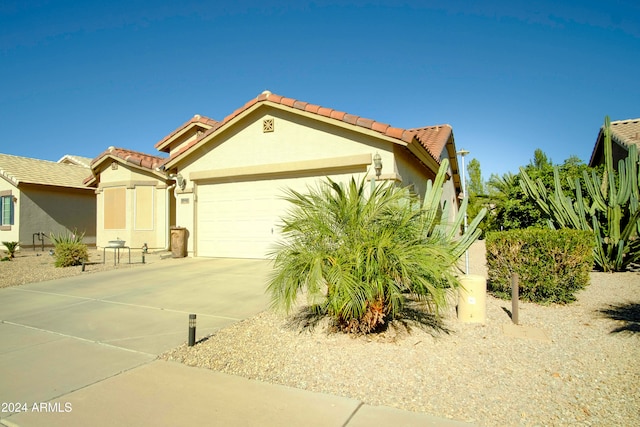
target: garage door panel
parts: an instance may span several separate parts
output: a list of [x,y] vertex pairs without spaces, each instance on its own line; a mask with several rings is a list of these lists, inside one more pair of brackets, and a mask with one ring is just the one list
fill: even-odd
[[249,258],[264,258],[274,243],[280,238],[279,227],[282,222],[281,218],[290,207],[290,204],[282,199],[285,188],[292,188],[298,191],[306,191],[308,185],[317,181],[318,177],[307,177],[303,178],[229,183],[202,184],[198,186],[197,219],[196,235],[198,256]]

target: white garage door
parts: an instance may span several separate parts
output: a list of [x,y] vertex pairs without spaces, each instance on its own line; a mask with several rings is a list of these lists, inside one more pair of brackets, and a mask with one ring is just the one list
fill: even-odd
[[280,238],[279,227],[281,223],[280,219],[289,207],[289,203],[281,199],[285,188],[291,188],[306,193],[307,184],[313,184],[323,177],[296,178],[225,183],[200,184],[197,188],[197,225],[196,232],[197,256],[212,257],[247,258],[265,258],[272,245]]

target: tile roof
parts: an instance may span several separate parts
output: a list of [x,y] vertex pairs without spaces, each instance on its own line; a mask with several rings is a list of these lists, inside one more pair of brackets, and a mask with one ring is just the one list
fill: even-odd
[[447,124],[442,125],[432,126],[415,129],[409,129],[420,143],[439,164],[440,161],[440,156],[445,147],[445,146],[452,134],[452,127]]
[[91,167],[100,163],[104,158],[113,157],[121,159],[125,162],[142,168],[154,171],[162,164],[165,159],[164,158],[136,151],[111,146],[91,161]]
[[631,119],[615,121],[611,122],[611,129],[612,139],[616,140],[619,144],[626,146],[633,144],[637,145],[640,149],[640,117],[635,119]]
[[201,128],[208,129],[214,126],[218,123],[217,121],[207,117],[196,114],[196,115],[172,132],[160,141],[155,144],[155,148],[161,151],[168,151],[168,147],[166,147],[166,143],[172,139],[175,136],[192,126],[197,125],[205,125]]
[[[314,114],[345,123],[364,129],[369,129],[387,137],[410,143],[415,139],[423,146],[434,160],[439,164],[441,151],[452,133],[451,126],[447,125],[434,126],[412,129],[405,129],[394,127],[384,123],[332,109],[285,97],[266,91],[236,110],[219,122],[211,121],[212,127],[197,139],[188,144],[168,158],[165,163],[170,162],[186,153],[203,139],[216,132],[242,113],[259,103],[267,102]],[[158,143],[156,147],[160,146],[171,136],[183,129],[193,121],[189,121]]]
[[88,172],[87,168],[81,166],[44,160],[23,157],[4,154],[0,154],[0,176],[17,186],[24,183],[73,188],[86,188],[83,182]]

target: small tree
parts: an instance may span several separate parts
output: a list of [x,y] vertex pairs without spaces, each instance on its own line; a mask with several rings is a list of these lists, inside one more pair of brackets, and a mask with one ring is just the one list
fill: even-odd
[[8,259],[12,259],[15,258],[15,253],[17,250],[20,244],[19,242],[14,241],[10,242],[4,241],[1,243],[5,246],[6,250],[5,251],[8,255]]
[[318,313],[329,316],[340,330],[352,333],[369,333],[377,330],[400,313],[407,297],[411,295],[426,302],[436,315],[446,305],[445,290],[460,285],[453,272],[457,259],[481,233],[476,229],[484,211],[469,225],[467,233],[460,236],[460,226],[467,203],[465,199],[453,223],[447,224],[449,206],[440,206],[442,187],[449,161],[444,160],[434,183],[428,182],[423,204],[406,188],[399,188],[391,183],[380,183],[367,197],[365,179],[357,182],[353,179],[345,186],[328,179],[305,194],[289,190],[286,198],[293,206],[284,220],[283,232],[286,239],[276,246],[271,254],[275,267],[267,289],[271,296],[272,306],[290,312],[295,305],[300,292],[306,292],[309,303]]

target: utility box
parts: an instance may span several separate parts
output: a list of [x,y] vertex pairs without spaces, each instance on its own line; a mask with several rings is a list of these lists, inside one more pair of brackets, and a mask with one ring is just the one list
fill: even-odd
[[172,257],[175,258],[179,258],[186,257],[187,253],[187,229],[183,227],[177,227],[173,226],[170,230],[171,247]]
[[458,291],[458,306],[457,313],[459,321],[470,323],[486,323],[486,278],[479,275],[466,275],[459,278],[462,287]]

